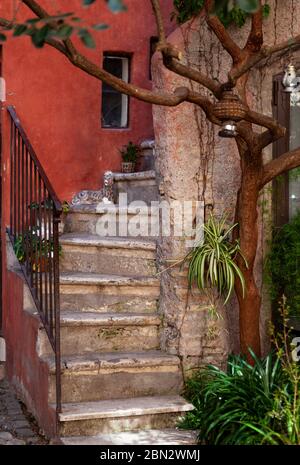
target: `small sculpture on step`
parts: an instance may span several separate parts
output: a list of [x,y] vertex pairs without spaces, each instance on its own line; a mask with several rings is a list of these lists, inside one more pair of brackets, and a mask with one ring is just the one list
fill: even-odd
[[95,190],[85,190],[81,191],[74,196],[70,204],[74,206],[79,205],[83,205],[100,204],[98,203],[110,204],[114,203],[113,190],[114,177],[113,172],[109,171],[104,172],[103,184],[103,188],[97,191]]

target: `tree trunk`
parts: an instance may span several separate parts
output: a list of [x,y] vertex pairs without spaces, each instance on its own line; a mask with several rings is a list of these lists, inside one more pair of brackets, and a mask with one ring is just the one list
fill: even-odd
[[247,267],[240,256],[237,260],[240,268],[244,276],[246,289],[244,297],[240,283],[237,279],[235,289],[239,304],[240,345],[242,353],[246,354],[249,361],[252,359],[247,348],[251,348],[257,356],[261,356],[260,339],[260,315],[261,297],[254,278],[254,266],[258,243],[258,231],[257,218],[258,220],[257,206],[259,191],[259,182],[261,166],[260,161],[262,155],[253,154],[249,152],[242,154],[242,173],[241,186],[238,195],[236,210],[236,219],[239,225],[239,234],[241,249],[249,267]]

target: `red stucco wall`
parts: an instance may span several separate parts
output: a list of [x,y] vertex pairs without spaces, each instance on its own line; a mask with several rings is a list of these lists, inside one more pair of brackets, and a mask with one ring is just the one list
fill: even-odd
[[[131,99],[130,106],[130,127],[126,129],[102,129],[100,120],[101,112],[101,86],[100,82],[74,67],[56,51],[47,46],[40,51],[32,46],[29,37],[9,39],[3,48],[3,74],[6,80],[7,90],[7,103],[15,105],[17,111],[35,149],[43,165],[61,200],[70,200],[73,194],[84,188],[97,188],[101,185],[103,172],[108,169],[116,170],[120,169],[120,157],[118,149],[130,140],[137,141],[153,135],[151,105]],[[127,0],[128,11],[120,14],[111,14],[103,0],[98,0],[92,7],[82,9],[82,0],[56,1],[42,0],[39,2],[51,12],[54,4],[60,6],[62,11],[71,11],[85,17],[90,24],[101,22],[109,24],[109,29],[95,33],[98,48],[90,50],[78,45],[95,63],[102,63],[102,51],[119,52],[129,52],[133,54],[131,73],[131,82],[150,88],[149,73],[149,38],[157,33],[149,0]],[[162,3],[168,30],[172,27],[169,21],[173,0],[164,0]],[[6,17],[12,0],[5,0],[0,2],[0,15]],[[18,17],[31,18],[32,14],[24,5],[19,9]]]

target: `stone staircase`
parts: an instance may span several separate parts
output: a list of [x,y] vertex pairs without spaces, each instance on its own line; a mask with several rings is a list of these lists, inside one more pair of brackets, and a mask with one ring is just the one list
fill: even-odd
[[[156,244],[154,240],[138,237],[102,237],[98,235],[97,225],[100,217],[116,206],[78,205],[68,213],[60,241],[62,248],[60,285],[61,297],[62,394],[63,408],[60,418],[62,442],[69,444],[195,444],[194,434],[176,429],[177,420],[193,407],[180,396],[182,388],[182,377],[179,358],[160,351],[160,330],[162,321],[158,311],[160,284],[156,274]],[[128,190],[132,201],[142,190],[145,201],[156,197],[153,181],[153,171],[143,176],[118,175],[120,191]],[[55,363],[45,332],[41,329],[39,335],[39,355],[47,365],[49,374],[49,400],[55,410]],[[130,208],[122,207],[128,213],[127,222],[134,213]],[[143,214],[148,216],[147,207]]]

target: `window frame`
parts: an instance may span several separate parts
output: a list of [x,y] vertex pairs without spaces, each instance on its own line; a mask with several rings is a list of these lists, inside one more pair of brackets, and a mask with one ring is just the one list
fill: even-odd
[[[104,89],[102,83],[101,108],[101,128],[107,130],[125,130],[129,128],[130,124],[130,97],[127,95],[115,90],[109,85],[110,89]],[[121,126],[114,126],[104,125],[103,114],[103,102],[104,94],[108,95],[109,93],[117,95],[120,94],[121,96]],[[130,83],[131,72],[132,54],[121,52],[104,52],[102,60],[103,65],[103,69],[105,70],[104,63],[105,59],[115,59],[122,60],[122,80],[127,83]],[[122,118],[126,119],[126,124],[122,125]]]

